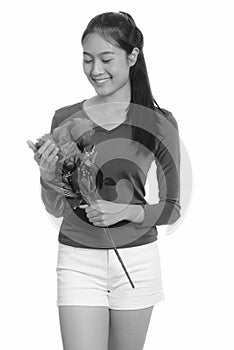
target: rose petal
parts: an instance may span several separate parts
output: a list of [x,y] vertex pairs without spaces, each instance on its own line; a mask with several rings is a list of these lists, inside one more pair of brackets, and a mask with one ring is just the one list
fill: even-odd
[[88,131],[92,130],[93,126],[93,122],[90,120],[82,118],[74,118],[75,124],[71,130],[71,134],[75,142],[76,141],[77,141],[80,136],[81,136]]

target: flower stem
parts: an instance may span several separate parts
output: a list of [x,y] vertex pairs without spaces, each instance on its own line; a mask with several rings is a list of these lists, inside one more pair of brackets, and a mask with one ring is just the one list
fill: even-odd
[[104,230],[106,234],[110,240],[113,246],[113,248],[122,266],[129,281],[132,287],[132,288],[136,288],[135,287],[131,279],[123,262],[116,247],[114,242],[113,241],[111,234],[108,228],[103,227]]

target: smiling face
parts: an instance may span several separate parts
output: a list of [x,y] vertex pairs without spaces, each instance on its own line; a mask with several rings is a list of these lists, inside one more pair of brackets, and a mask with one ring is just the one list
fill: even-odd
[[127,56],[125,51],[104,40],[98,33],[88,34],[83,43],[83,69],[89,81],[95,89],[96,92],[99,97],[106,98],[111,97],[112,100],[123,100],[130,99],[130,85],[129,72],[130,68],[135,62]]

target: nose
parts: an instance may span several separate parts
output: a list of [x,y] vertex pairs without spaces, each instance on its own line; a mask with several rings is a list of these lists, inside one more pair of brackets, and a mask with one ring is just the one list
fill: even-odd
[[99,75],[99,74],[103,73],[103,68],[102,64],[99,60],[95,60],[93,64],[92,71],[92,75],[95,76]]

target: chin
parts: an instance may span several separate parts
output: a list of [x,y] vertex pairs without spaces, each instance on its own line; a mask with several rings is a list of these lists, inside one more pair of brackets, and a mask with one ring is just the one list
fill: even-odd
[[102,96],[108,96],[113,94],[115,92],[111,91],[101,91],[97,89],[95,89],[95,90],[97,94],[97,95]]

